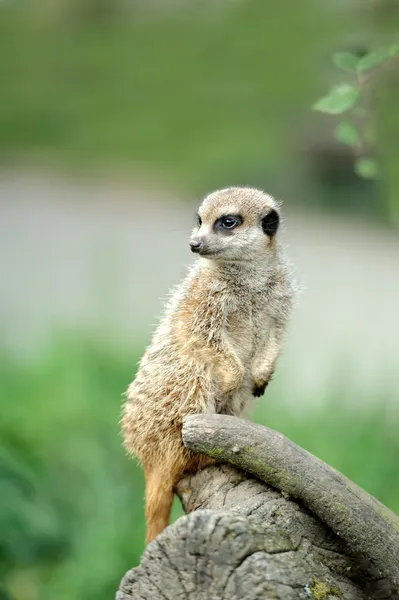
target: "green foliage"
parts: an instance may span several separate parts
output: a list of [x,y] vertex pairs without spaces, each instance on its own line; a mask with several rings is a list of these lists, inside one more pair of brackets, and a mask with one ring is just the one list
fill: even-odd
[[375,52],[371,52],[359,60],[356,71],[360,73],[371,70],[385,62],[391,55],[390,48],[385,48]]
[[353,123],[343,121],[340,122],[335,131],[335,136],[337,140],[349,146],[355,146],[360,142],[360,137],[358,131],[356,127]]
[[[333,86],[329,93],[314,104],[313,108],[325,114],[336,115],[352,111],[353,116],[361,116],[360,126],[348,121],[341,121],[335,130],[335,136],[338,141],[353,148],[356,155],[355,166],[355,172],[363,179],[377,179],[380,171],[377,160],[373,157],[367,156],[367,146],[375,144],[375,131],[374,122],[370,120],[368,105],[362,106],[363,96],[367,95],[370,83],[378,70],[399,54],[399,43],[396,41],[386,46],[370,52],[361,57],[349,52],[334,53],[332,59],[334,64],[341,70],[352,74],[356,80],[351,84],[347,83],[337,84]],[[394,219],[394,215],[390,216]]]
[[24,366],[3,358],[0,369],[0,394],[2,401],[0,430],[0,574],[13,598],[20,600],[32,598],[83,599],[112,597],[123,572],[138,561],[143,547],[144,526],[142,513],[143,497],[143,484],[141,471],[125,457],[118,426],[122,394],[133,374],[137,356],[118,356],[94,343],[82,340],[73,342],[63,340],[36,366]]
[[384,63],[389,59],[399,53],[399,44],[395,42],[386,47],[370,52],[363,56],[361,56],[348,52],[344,52],[334,53],[332,57],[333,63],[340,69],[347,72],[360,74],[366,71],[371,70]]
[[334,53],[332,58],[335,65],[339,68],[345,71],[352,73],[356,72],[358,63],[360,59],[359,56],[349,52],[343,52],[339,53]]
[[355,105],[359,98],[359,91],[356,86],[345,84],[340,84],[334,86],[327,95],[314,104],[313,108],[321,112],[334,115],[343,113],[347,111]]
[[[107,600],[114,595],[122,575],[138,562],[144,546],[143,479],[141,469],[125,456],[118,424],[123,393],[134,373],[141,347],[132,352],[110,349],[98,341],[77,338],[62,338],[33,364],[25,364],[3,356],[0,362],[0,577],[13,600],[49,599],[66,600]],[[346,385],[344,394],[340,390],[318,395],[319,408],[313,411],[295,410],[278,397],[273,386],[259,405],[255,416],[258,421],[275,428],[346,474],[393,509],[399,511],[398,423],[384,411],[390,396],[362,398],[362,406],[354,410],[355,393]],[[180,514],[177,502],[174,508],[174,518]]]
[[[215,12],[211,2],[197,3],[189,9],[184,2],[165,10],[162,2],[117,2],[110,0],[32,0],[28,2],[0,2],[0,70],[2,74],[0,105],[0,162],[8,166],[35,166],[78,173],[144,175],[147,182],[157,176],[169,185],[198,193],[230,183],[276,186],[283,197],[309,200],[313,192],[319,204],[338,209],[329,185],[340,177],[335,172],[329,180],[318,163],[316,172],[321,173],[323,190],[314,191],[315,178],[308,177],[307,162],[312,155],[305,152],[298,158],[293,150],[298,139],[296,125],[287,128],[287,115],[298,115],[313,96],[317,75],[315,67],[325,40],[355,34],[357,17],[327,18],[323,3],[303,2],[300,11],[291,11],[289,0],[273,3],[256,0],[239,3],[233,9],[227,1]],[[333,59],[345,78],[337,81],[339,103],[349,122],[364,99],[364,83],[347,79],[362,58],[348,52],[334,54]],[[373,216],[385,216],[388,208],[369,186]],[[356,200],[343,203],[345,207],[357,205],[357,197],[365,198],[365,190],[359,181],[347,191]],[[357,125],[360,139],[356,149],[362,156],[368,119]],[[337,101],[328,97],[319,107],[332,111],[331,120],[337,113]],[[301,180],[300,185],[285,174],[291,170]],[[374,74],[372,70],[360,74],[363,80]],[[396,42],[390,45],[390,54],[397,52]],[[360,90],[360,99],[346,109],[357,95]]]
[[355,164],[355,169],[358,175],[366,179],[375,179],[378,175],[378,164],[376,160],[372,158],[362,157],[357,160]]
[[[196,10],[161,11],[162,19],[151,9],[151,18],[121,14],[108,19],[81,17],[82,13],[90,14],[97,4],[116,5],[108,0],[96,1],[61,0],[53,3],[36,0],[31,3],[13,3],[0,11],[0,69],[2,73],[0,108],[0,160],[17,163],[26,157],[34,163],[70,169],[119,170],[147,169],[181,185],[208,188],[230,179],[247,183],[260,173],[264,174],[276,164],[280,136],[277,115],[305,102],[310,84],[310,71],[302,66],[309,65],[325,30],[314,24],[320,22],[313,9],[311,20],[305,7],[297,14],[287,14],[284,1],[270,8],[261,0],[251,1],[214,19],[198,2]],[[281,50],[281,32],[283,28],[296,50],[294,56],[289,48]],[[270,11],[273,16],[274,27],[265,36],[265,22]],[[296,75],[301,71],[299,86]]]
[[25,163],[70,171],[122,171],[134,176],[135,170],[158,174],[172,184],[202,191],[230,182],[265,186],[280,169],[286,176],[288,147],[296,137],[285,135],[286,115],[295,113],[308,103],[314,91],[315,65],[322,44],[332,35],[353,31],[351,17],[337,25],[335,18],[326,19],[325,9],[308,0],[302,3],[300,11],[291,11],[290,0],[274,3],[258,0],[236,3],[223,1],[216,11],[212,2],[178,3],[150,2],[117,2],[110,0],[32,0],[28,2],[0,2],[0,66],[2,86],[0,102],[0,160],[8,165]]

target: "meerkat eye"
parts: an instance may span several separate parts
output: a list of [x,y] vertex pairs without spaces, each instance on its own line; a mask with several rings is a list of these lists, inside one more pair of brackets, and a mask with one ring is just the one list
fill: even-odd
[[231,229],[237,225],[237,222],[235,218],[231,217],[225,217],[222,221],[221,223],[223,227],[227,229]]
[[222,217],[216,221],[215,226],[215,230],[221,229],[222,230],[231,230],[238,226],[238,225],[242,224],[243,220],[241,216],[237,215],[230,215]]
[[199,214],[197,214],[196,217],[196,223],[199,228],[202,224],[202,220]]

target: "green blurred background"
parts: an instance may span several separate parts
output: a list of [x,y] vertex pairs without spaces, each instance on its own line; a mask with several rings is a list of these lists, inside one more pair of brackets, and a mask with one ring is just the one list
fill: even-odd
[[[0,307],[0,598],[16,600],[60,599],[97,600],[112,598],[125,571],[138,563],[144,546],[143,479],[141,471],[123,452],[118,422],[125,389],[154,327],[169,287],[177,283],[192,260],[187,242],[197,204],[204,193],[223,185],[256,185],[284,200],[285,238],[303,290],[274,383],[254,411],[254,419],[275,428],[337,468],[399,513],[398,364],[399,241],[394,208],[399,194],[397,84],[395,75],[383,81],[372,104],[383,176],[375,182],[355,176],[353,151],[334,140],[335,118],[315,113],[310,107],[339,76],[330,61],[333,51],[365,51],[381,33],[397,28],[397,2],[342,2],[238,0],[202,1],[162,0],[6,0],[0,3],[0,276],[2,284]],[[182,511],[176,502],[174,518]]]

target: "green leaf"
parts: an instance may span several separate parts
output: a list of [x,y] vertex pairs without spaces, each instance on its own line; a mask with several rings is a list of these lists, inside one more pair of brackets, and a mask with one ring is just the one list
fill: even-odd
[[359,97],[359,91],[357,87],[347,84],[340,84],[333,87],[328,94],[313,105],[313,109],[328,114],[340,114],[345,112],[354,106]]
[[341,53],[335,53],[332,58],[335,65],[339,68],[344,70],[348,72],[356,72],[358,63],[362,59],[356,55],[349,52],[343,52]]
[[373,179],[377,178],[378,174],[378,165],[375,159],[371,158],[363,157],[356,162],[355,167],[355,172],[361,177],[368,179]]
[[356,128],[352,123],[343,121],[339,124],[335,130],[334,134],[337,140],[346,145],[353,147],[357,145],[360,141],[360,137],[358,132]]
[[386,61],[391,55],[390,52],[390,48],[386,48],[375,52],[371,52],[359,60],[357,67],[357,72],[361,73],[372,69]]

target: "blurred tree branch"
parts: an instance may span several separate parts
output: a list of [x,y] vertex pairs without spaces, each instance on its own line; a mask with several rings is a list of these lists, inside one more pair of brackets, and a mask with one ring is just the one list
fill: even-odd
[[[394,75],[399,64],[399,35],[395,33],[388,36],[389,40],[380,44],[371,51],[364,54],[358,54],[350,52],[340,52],[333,54],[332,59],[336,67],[344,74],[351,76],[351,81],[335,84],[328,93],[316,102],[313,106],[314,110],[330,115],[339,115],[348,114],[347,118],[339,123],[335,130],[334,135],[338,141],[352,148],[356,158],[355,163],[355,170],[358,176],[367,179],[376,179],[380,177],[381,167],[379,159],[376,155],[376,147],[378,147],[378,155],[383,154],[382,139],[377,145],[377,116],[375,110],[375,103],[376,89],[389,87],[392,95],[395,91],[390,84],[395,84]],[[390,201],[388,207],[388,215],[391,223],[399,224],[399,203],[396,198]],[[395,119],[392,113],[391,118],[393,124]],[[380,112],[382,107],[380,102],[379,106]]]

